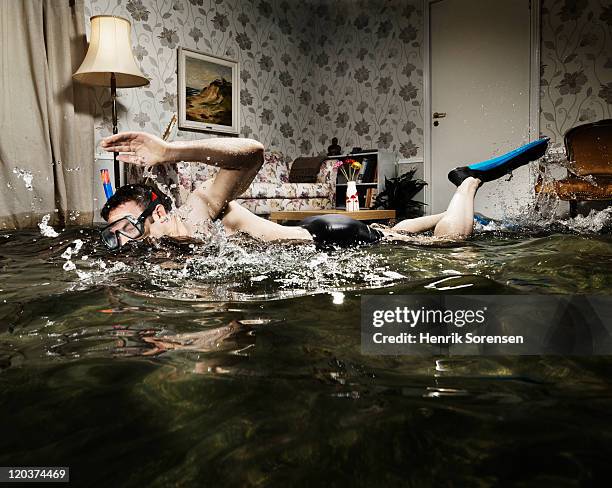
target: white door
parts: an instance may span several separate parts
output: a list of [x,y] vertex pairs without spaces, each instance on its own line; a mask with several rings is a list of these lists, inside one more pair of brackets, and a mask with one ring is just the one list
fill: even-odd
[[[431,211],[435,213],[444,211],[455,188],[447,179],[447,174],[452,168],[478,162],[504,153],[529,142],[531,41],[530,28],[530,0],[441,0],[430,3],[430,41],[431,111],[446,114],[443,118],[431,118]],[[475,210],[493,218],[515,213],[531,199],[532,187],[529,168],[523,167],[516,171],[510,183],[501,180],[483,185],[477,195]]]

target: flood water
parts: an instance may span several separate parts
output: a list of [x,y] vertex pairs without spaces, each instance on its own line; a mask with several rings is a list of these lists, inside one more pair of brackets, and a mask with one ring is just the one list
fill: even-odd
[[113,257],[103,253],[90,229],[68,229],[55,238],[42,237],[39,231],[0,232],[0,466],[69,466],[74,486],[560,486],[609,485],[612,450],[612,357],[510,357],[431,358],[363,356],[360,352],[359,302],[362,294],[467,293],[487,294],[556,293],[609,294],[612,290],[612,239],[606,230],[580,234],[571,229],[556,228],[518,233],[483,231],[467,242],[449,246],[381,245],[359,250],[317,251],[311,246],[240,245],[230,241],[191,247],[187,244],[141,245]]

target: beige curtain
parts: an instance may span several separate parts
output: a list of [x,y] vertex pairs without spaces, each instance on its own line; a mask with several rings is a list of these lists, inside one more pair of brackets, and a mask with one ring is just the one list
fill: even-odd
[[93,121],[88,88],[72,81],[71,76],[83,60],[86,50],[83,0],[0,0],[0,229],[35,227],[44,215],[50,214],[52,224],[66,225],[91,224],[93,214],[93,162],[94,148]]

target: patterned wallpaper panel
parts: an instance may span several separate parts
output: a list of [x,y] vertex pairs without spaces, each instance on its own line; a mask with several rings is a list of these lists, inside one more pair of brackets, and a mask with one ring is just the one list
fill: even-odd
[[572,127],[588,122],[612,117],[612,2],[599,0],[542,0],[541,100],[540,130],[542,134],[551,137],[552,141],[562,143],[565,132]]
[[423,117],[422,110],[422,0],[337,0],[332,2],[321,0],[312,2],[316,20],[313,38],[316,47],[310,55],[316,69],[314,99],[313,144],[317,152],[326,149],[332,136],[337,136],[344,151],[349,151],[353,147],[385,149],[409,157],[422,152]]
[[[176,94],[176,64],[177,46],[236,59],[240,62],[241,78],[241,136],[257,138],[270,150],[279,150],[288,155],[298,156],[305,140],[309,140],[310,105],[304,105],[299,101],[311,92],[312,72],[305,55],[311,47],[306,41],[310,25],[304,21],[308,13],[307,7],[301,2],[285,0],[86,0],[85,15],[112,14],[122,16],[131,21],[133,50],[142,71],[152,81],[148,87],[119,90],[119,130],[141,130],[160,135],[177,109]],[[96,141],[112,132],[109,90],[97,89]],[[181,139],[195,139],[212,136],[206,133],[182,131],[177,136]]]

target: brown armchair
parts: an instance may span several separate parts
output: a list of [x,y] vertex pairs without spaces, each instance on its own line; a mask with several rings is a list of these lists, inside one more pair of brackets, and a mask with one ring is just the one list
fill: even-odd
[[564,141],[567,157],[569,163],[567,178],[544,183],[539,176],[535,189],[536,193],[544,193],[553,194],[562,200],[570,202],[570,213],[573,218],[577,213],[577,202],[582,201],[612,201],[612,119],[606,119],[598,122],[590,123],[574,127],[565,134]]

